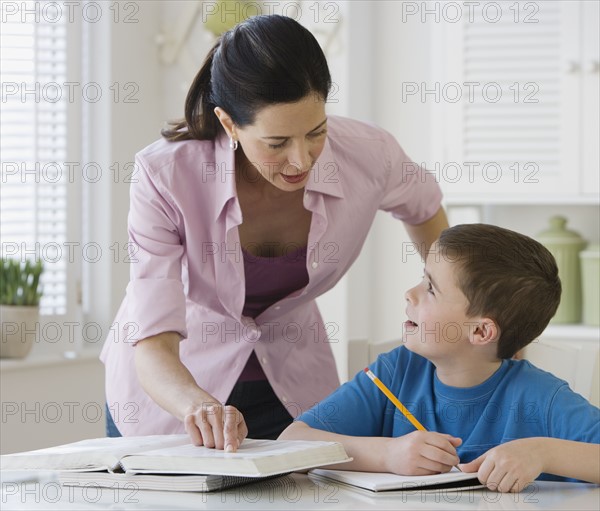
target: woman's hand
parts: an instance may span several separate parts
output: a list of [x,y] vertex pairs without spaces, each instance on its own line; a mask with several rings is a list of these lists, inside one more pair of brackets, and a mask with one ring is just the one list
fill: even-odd
[[385,457],[385,471],[403,475],[430,475],[449,471],[460,461],[455,449],[462,443],[461,439],[445,434],[422,431],[416,431],[403,436],[388,439]]
[[185,429],[194,444],[199,446],[203,445],[210,448],[223,449],[227,452],[235,452],[249,432],[243,416],[234,406],[223,406],[218,401],[204,403],[199,407],[184,416]]
[[218,400],[198,386],[192,375],[180,359],[179,354],[180,335],[173,332],[168,332],[139,341],[135,348],[135,363],[138,377],[143,388],[157,404],[183,422],[187,433],[194,444],[234,452],[249,433],[242,415],[234,406],[223,406]]
[[512,441],[496,446],[469,463],[460,465],[459,468],[465,472],[477,472],[477,477],[488,489],[500,492],[520,492],[538,477],[544,469],[543,464],[543,450],[537,438],[527,438]]

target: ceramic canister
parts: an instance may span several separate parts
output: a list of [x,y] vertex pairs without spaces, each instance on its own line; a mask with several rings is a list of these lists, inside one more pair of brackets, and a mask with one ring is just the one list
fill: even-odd
[[550,323],[557,324],[579,323],[581,321],[582,301],[580,259],[579,255],[586,245],[585,240],[577,233],[566,228],[567,219],[560,216],[554,216],[549,220],[550,228],[539,233],[535,238],[540,242],[552,253],[556,260],[562,285],[561,301],[557,311]]
[[582,284],[583,310],[583,323],[592,326],[600,326],[600,244],[589,245],[588,248],[580,253]]

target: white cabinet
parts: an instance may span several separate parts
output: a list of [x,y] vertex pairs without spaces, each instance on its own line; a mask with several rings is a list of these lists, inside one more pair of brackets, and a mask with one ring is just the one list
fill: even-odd
[[583,154],[582,167],[584,171],[583,194],[597,197],[600,189],[600,145],[599,141],[600,105],[600,18],[600,3],[596,1],[588,1],[584,3],[583,13],[582,36],[583,45],[581,62],[583,114],[582,125],[582,148]]
[[474,10],[472,17],[464,15],[457,23],[439,22],[433,75],[437,80],[435,85],[443,113],[443,125],[436,143],[436,165],[428,165],[437,175],[449,202],[504,203],[508,201],[534,203],[597,203],[599,195],[598,124],[599,111],[598,100],[598,2],[544,1],[540,2],[495,2],[499,9]]

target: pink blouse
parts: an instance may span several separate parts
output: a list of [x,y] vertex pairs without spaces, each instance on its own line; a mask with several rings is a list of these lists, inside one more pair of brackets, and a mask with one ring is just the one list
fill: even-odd
[[304,207],[312,213],[306,258],[309,281],[305,287],[281,299],[253,319],[242,314],[245,300],[244,261],[237,227],[243,220],[236,192],[233,153],[224,134],[213,141],[167,142],[162,138],[136,154],[136,171],[130,193],[129,234],[132,247],[131,276],[127,291],[100,356],[106,367],[106,396],[116,424],[123,435],[184,433],[183,423],[159,407],[140,387],[133,361],[135,342],[169,330],[181,333],[180,356],[200,387],[225,403],[253,349],[276,394],[294,418],[333,391],[339,384],[327,333],[314,299],[334,286],[358,256],[379,208],[410,224],[420,224],[431,218],[440,207],[441,192],[434,176],[411,162],[390,133],[369,124],[329,115],[327,141],[305,187]]

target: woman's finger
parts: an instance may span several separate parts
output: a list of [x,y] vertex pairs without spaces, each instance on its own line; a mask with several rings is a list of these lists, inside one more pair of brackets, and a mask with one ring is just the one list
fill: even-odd
[[237,434],[238,432],[238,425],[243,419],[242,415],[234,406],[226,406],[224,411],[223,434],[223,439],[224,449],[228,452],[235,452],[239,446],[239,442]]
[[211,416],[207,416],[206,410],[200,410],[194,415],[196,424],[200,431],[203,439],[203,445],[209,448],[215,448],[215,441],[213,433],[213,427],[209,420]]
[[221,450],[225,448],[223,426],[225,418],[224,415],[223,406],[219,404],[211,404],[207,406],[204,414],[207,421],[212,426],[212,433],[214,441],[214,447]]
[[184,417],[184,427],[194,446],[203,446],[203,439],[200,431],[196,424],[194,414],[189,414]]

